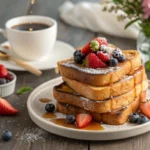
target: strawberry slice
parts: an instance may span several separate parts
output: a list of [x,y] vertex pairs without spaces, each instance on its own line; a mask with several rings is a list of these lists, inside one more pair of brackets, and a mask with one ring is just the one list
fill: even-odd
[[91,53],[87,55],[85,59],[85,65],[90,68],[102,68],[106,67],[106,65],[103,61],[99,59],[97,55],[95,53]]
[[91,52],[90,43],[90,42],[83,47],[81,52],[84,54],[89,54]]
[[88,125],[92,120],[92,116],[89,114],[80,114],[82,113],[76,115],[76,119],[77,127],[82,128]]
[[104,62],[108,62],[110,59],[110,55],[107,53],[103,53],[102,51],[98,51],[97,54],[97,55],[99,58],[100,59]]
[[13,115],[17,114],[18,110],[13,107],[9,102],[1,98],[0,99],[0,115]]
[[109,46],[108,45],[107,41],[103,38],[99,37],[93,39],[97,41],[98,41],[100,46],[103,45]]
[[0,78],[5,78],[8,74],[8,72],[6,68],[2,65],[0,65]]
[[143,114],[149,118],[150,118],[150,100],[149,100],[145,102],[141,102],[140,105],[140,110]]

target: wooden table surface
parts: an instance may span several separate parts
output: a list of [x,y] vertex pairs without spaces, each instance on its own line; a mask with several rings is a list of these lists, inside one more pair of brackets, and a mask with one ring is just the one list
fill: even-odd
[[[132,150],[150,150],[150,132],[139,136],[121,140],[113,141],[101,141],[97,142],[91,141],[83,141],[71,139],[66,138],[55,135],[42,130],[33,123],[29,117],[27,110],[26,103],[29,93],[24,94],[19,96],[16,95],[15,93],[7,98],[13,105],[20,110],[19,115],[10,117],[0,117],[0,134],[5,130],[11,130],[14,136],[12,140],[8,142],[3,142],[0,138],[0,150],[105,150],[127,150],[125,149]],[[42,15],[49,16],[55,18],[58,22],[58,35],[57,39],[68,43],[76,47],[84,45],[87,42],[94,37],[99,35],[104,36],[108,39],[108,41],[124,49],[136,49],[136,41],[129,39],[119,38],[103,34],[104,33],[96,33],[86,30],[72,27],[64,23],[59,19],[58,11],[59,6],[66,0],[37,0],[33,8],[33,15]],[[27,0],[0,0],[0,27],[4,27],[5,22],[10,18],[26,14],[30,10],[30,6]],[[34,88],[43,83],[51,79],[58,77],[59,75],[55,73],[54,69],[50,69],[52,70],[43,71],[43,75],[41,77],[37,77],[27,72],[15,72],[18,78],[16,88],[16,90],[21,87],[25,85],[30,86]],[[0,35],[0,43],[6,40]],[[30,140],[30,136],[33,136],[33,132],[35,134],[32,138],[35,140]],[[36,131],[40,131],[40,135],[36,135]],[[75,3],[81,0],[71,0]],[[94,0],[95,2],[99,2],[99,0]],[[36,141],[36,136],[39,136]],[[150,74],[147,75],[150,77]]]

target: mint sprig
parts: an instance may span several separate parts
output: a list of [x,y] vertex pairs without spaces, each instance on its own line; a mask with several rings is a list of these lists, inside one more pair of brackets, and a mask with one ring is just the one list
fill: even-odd
[[21,88],[17,90],[17,95],[19,95],[32,91],[34,89],[32,87],[24,86],[25,87],[21,87]]

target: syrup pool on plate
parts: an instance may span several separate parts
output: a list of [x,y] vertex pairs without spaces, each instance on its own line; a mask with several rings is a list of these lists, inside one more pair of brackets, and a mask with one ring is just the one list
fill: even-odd
[[[77,129],[84,130],[104,130],[104,127],[98,122],[92,120],[86,127],[82,128],[81,129],[76,126],[76,124],[71,124],[67,123],[65,118],[59,117],[64,114],[59,113],[62,114],[58,116],[58,115],[56,114],[60,112],[45,112],[42,117],[47,119],[51,119],[49,121],[53,123],[64,127]],[[46,98],[41,98],[38,100],[42,103],[47,103],[53,100]]]
[[43,118],[49,119],[48,118],[51,120],[49,121],[53,123],[64,127],[77,129],[82,130],[104,130],[104,127],[99,123],[95,121],[90,122],[89,125],[86,126],[86,127],[79,129],[81,128],[77,128],[76,124],[69,124],[65,121],[67,120],[63,118],[57,118],[57,115],[54,113],[45,113],[43,116]]
[[40,98],[39,101],[43,103],[47,103],[53,101],[51,99],[47,98]]

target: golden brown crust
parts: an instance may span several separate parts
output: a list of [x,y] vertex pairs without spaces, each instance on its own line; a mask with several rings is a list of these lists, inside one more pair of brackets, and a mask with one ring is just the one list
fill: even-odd
[[[125,108],[121,110],[115,112],[107,113],[102,113],[104,114],[90,112],[75,106],[70,105],[61,103],[59,102],[57,102],[57,110],[62,113],[65,114],[73,114],[75,115],[79,113],[90,113],[92,115],[93,119],[100,122],[101,121],[107,124],[116,125],[120,125],[126,123],[128,119],[130,114],[137,111],[139,109],[140,101],[143,101],[142,97],[143,98],[144,98],[146,94],[146,91],[144,91],[132,102],[134,103],[132,103]],[[142,95],[144,96],[141,96]]]
[[82,83],[78,81],[69,79],[70,78],[62,77],[62,78],[72,89],[81,95],[83,95],[83,96],[93,100],[104,100],[110,98],[111,96],[115,97],[123,94],[128,92],[134,88],[134,86],[140,83],[145,79],[147,79],[147,77],[145,73],[145,70],[143,66],[141,66],[131,74],[120,80],[119,81],[108,86],[98,87],[93,86],[83,83]]
[[[119,80],[123,77],[128,74],[132,71],[141,66],[141,60],[139,52],[135,50],[124,50],[123,53],[127,56],[128,60],[122,63],[119,63],[118,65],[116,70],[116,68],[112,71],[105,74],[95,74],[84,72],[78,69],[71,67],[66,66],[63,64],[67,62],[70,60],[65,60],[58,62],[58,68],[61,75],[67,78],[81,82],[91,85],[96,86],[102,86],[107,85],[111,83],[115,82]],[[79,65],[74,64],[77,66]],[[81,69],[81,66],[80,67]]]
[[114,110],[120,110],[121,108],[126,106],[133,102],[134,100],[141,92],[146,90],[148,86],[148,84],[147,80],[144,80],[142,83],[137,85],[131,90],[129,92],[117,97],[112,98],[104,101],[96,101],[90,100],[86,98],[79,95],[72,94],[71,92],[67,92],[69,91],[65,89],[62,86],[68,87],[70,90],[69,86],[62,84],[58,86],[55,86],[53,90],[54,98],[59,102],[68,104],[79,107],[83,109],[87,110],[91,112],[101,113],[105,113],[110,112]]

